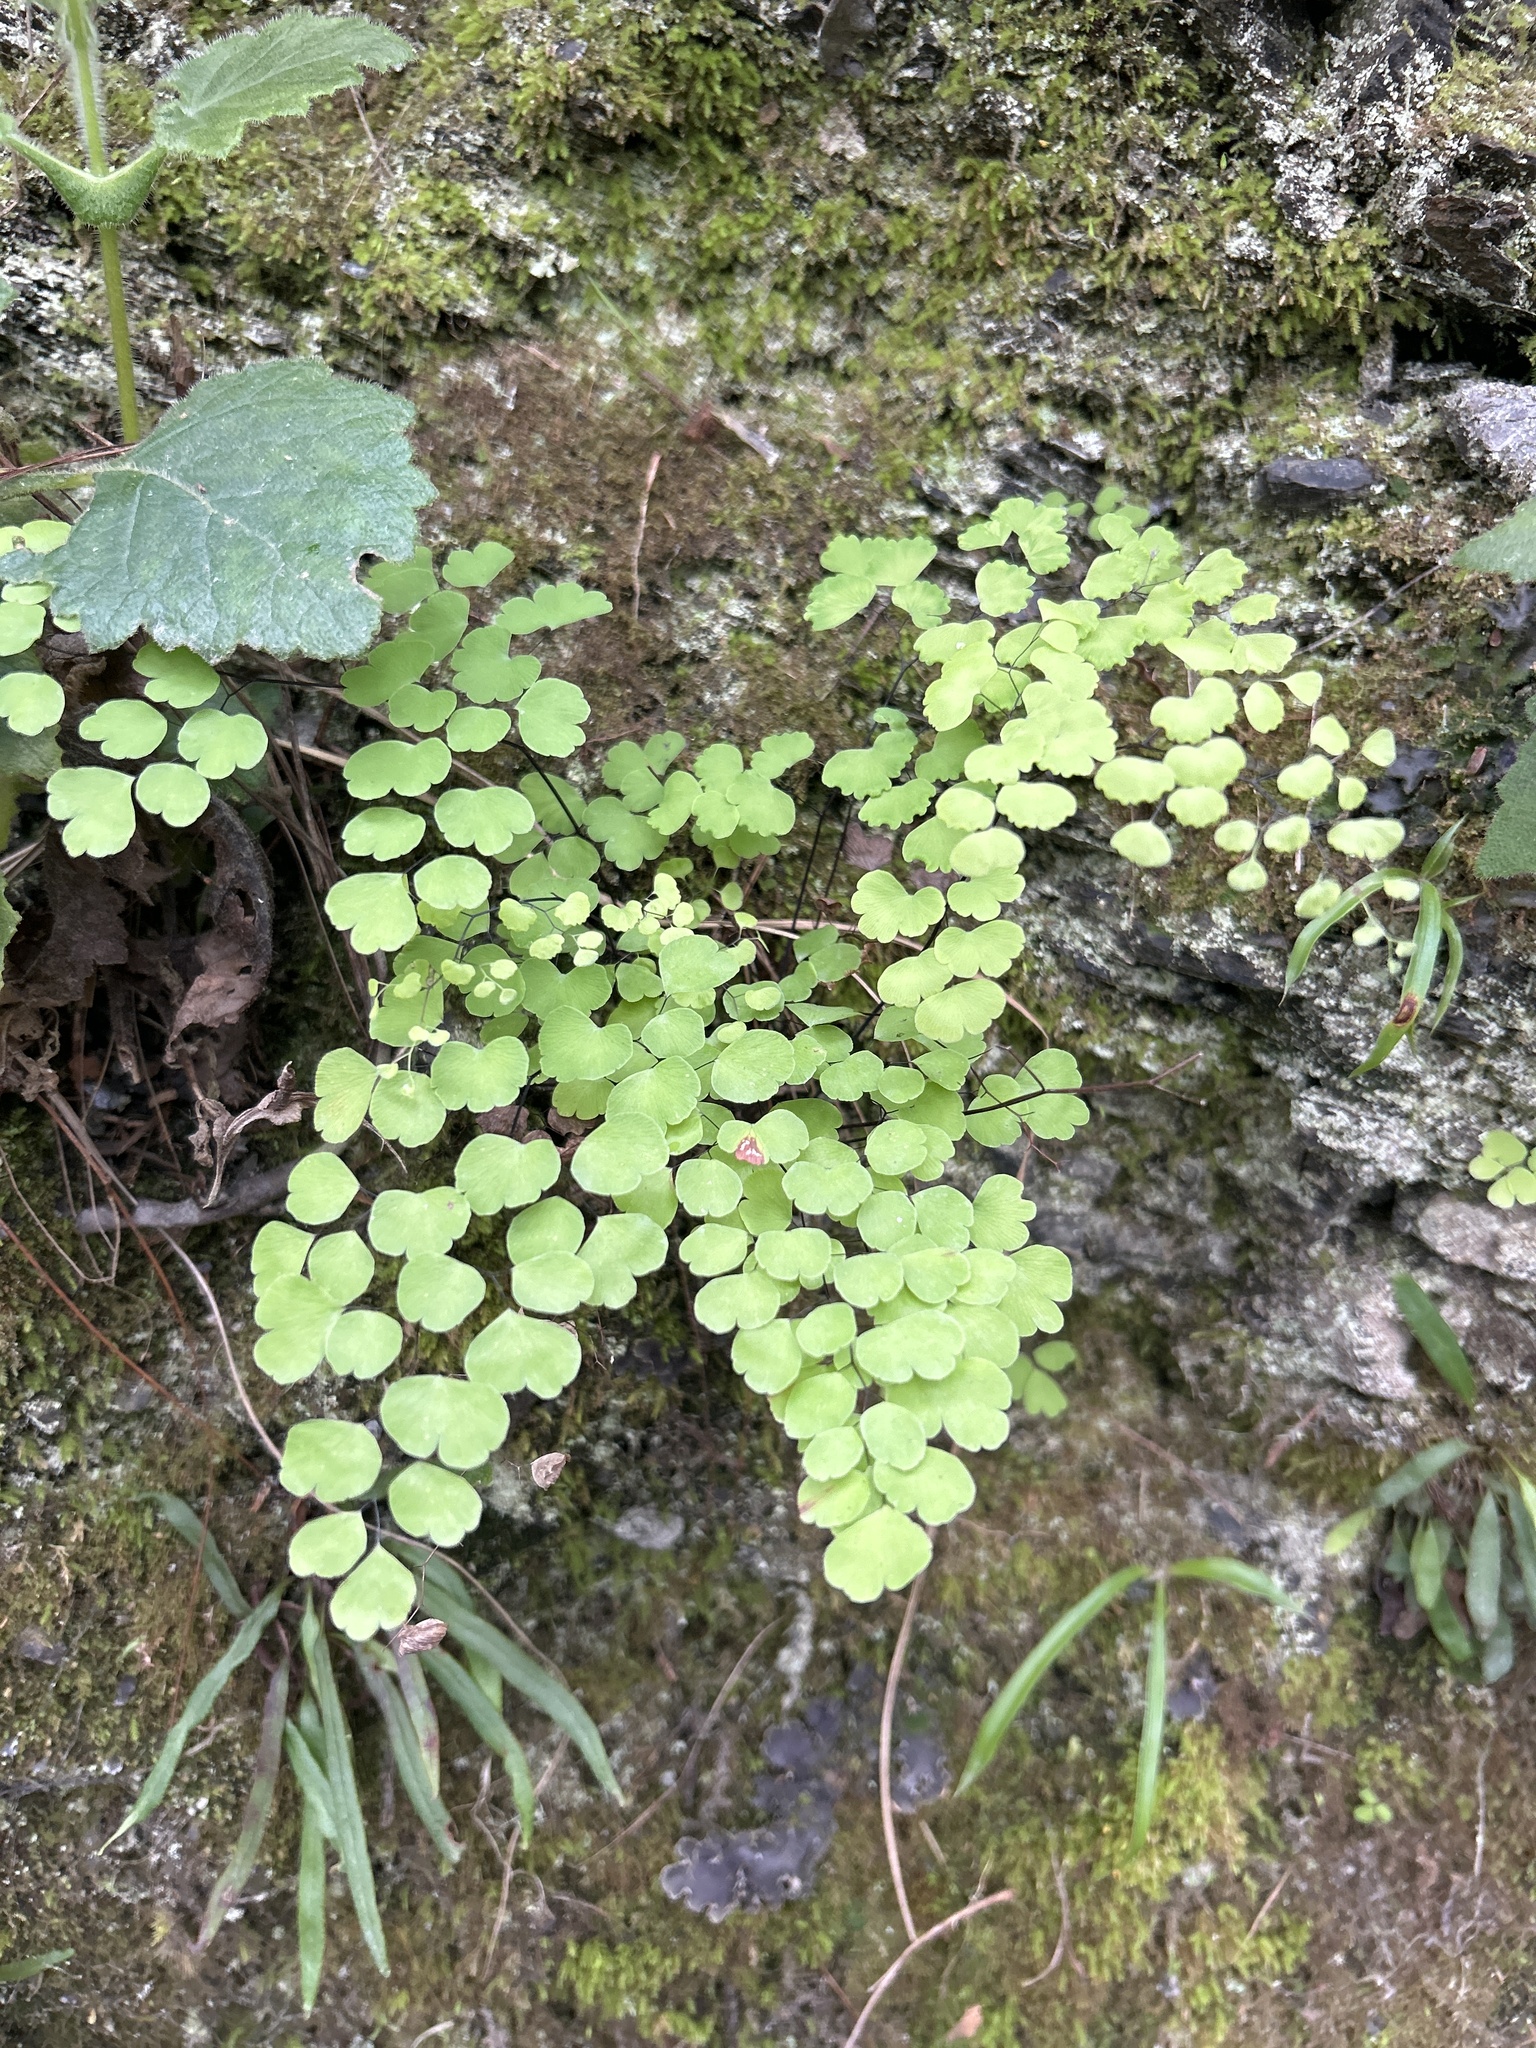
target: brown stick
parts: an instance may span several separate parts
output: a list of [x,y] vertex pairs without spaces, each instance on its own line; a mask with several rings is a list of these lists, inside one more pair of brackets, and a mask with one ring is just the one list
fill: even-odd
[[1070,1910],[1067,1890],[1061,1866],[1053,1850],[1051,1859],[1053,1875],[1061,1907],[1061,1919],[1057,1942],[1051,1958],[1043,1970],[1015,1987],[1019,1991],[1037,1986],[1051,1976],[1060,1965],[1067,1952],[1070,1939]]
[[[189,1420],[219,1441],[227,1452],[236,1449],[226,1434],[187,1406],[148,1371],[134,1360],[91,1322],[35,1257],[9,1224],[0,1218],[0,1243],[7,1240],[13,1244],[38,1277],[57,1297],[66,1309],[94,1340],[155,1391],[158,1395]],[[248,1470],[255,1470],[245,1458],[241,1457]]]
[[1111,1425],[1165,1462],[1172,1469],[1184,1476],[1210,1499],[1236,1517],[1237,1510],[1233,1503],[1213,1486],[1200,1474],[1169,1450],[1150,1439],[1116,1417],[1110,1417]]
[[871,1989],[859,2017],[844,2044],[844,2048],[856,2048],[871,2016],[910,1958],[921,1949],[973,1917],[997,1905],[1012,1902],[1016,1895],[1009,1888],[972,1902],[930,1928],[907,1946]]
[[282,1454],[256,1414],[237,1367],[222,1316],[213,1290],[193,1260],[174,1239],[163,1233],[166,1243],[186,1267],[203,1296],[211,1314],[224,1354],[228,1370],[241,1403],[257,1435],[274,1462],[281,1465]]
[[641,557],[647,528],[649,501],[662,457],[662,451],[658,449],[651,454],[641,498],[637,530],[631,559],[632,573],[632,619],[638,624],[641,596]]
[[926,1574],[926,1569],[913,1582],[889,1667],[882,1707],[879,1738],[879,1794],[883,1832],[889,1868],[900,1915],[910,1944],[917,1941],[917,1929],[909,1904],[904,1881],[891,1794],[891,1740],[895,1703],[920,1594]]

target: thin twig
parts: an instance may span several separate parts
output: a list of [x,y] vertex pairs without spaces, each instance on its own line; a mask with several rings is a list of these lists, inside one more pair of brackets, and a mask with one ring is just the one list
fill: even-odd
[[1492,1743],[1491,1737],[1479,1756],[1476,1775],[1477,1803],[1477,1828],[1472,1876],[1474,1884],[1481,1882],[1485,1851],[1487,1815],[1487,1765]]
[[762,1642],[787,1617],[782,1614],[775,1617],[760,1630],[740,1656],[721,1688],[688,1752],[673,1784],[665,1789],[638,1817],[617,1835],[599,1846],[587,1860],[587,1866],[644,1826],[680,1789],[731,1692]]
[[891,1740],[895,1703],[919,1599],[926,1574],[926,1569],[913,1582],[892,1656],[883,1698],[879,1738],[879,1793],[883,1832],[889,1868],[900,1915],[910,1944],[917,1940],[917,1927],[910,1909],[903,1876],[891,1794]]
[[275,1463],[282,1465],[282,1454],[258,1417],[246,1390],[237,1365],[216,1297],[209,1283],[189,1254],[170,1235],[161,1232],[164,1241],[187,1268],[207,1304],[224,1353],[228,1370],[241,1403],[259,1439]]
[[[142,1366],[135,1361],[91,1321],[38,1261],[11,1226],[0,1217],[0,1242],[7,1240],[13,1244],[36,1274],[97,1343],[117,1359],[181,1414],[219,1441],[226,1450],[235,1449],[226,1434],[186,1405]],[[248,1469],[255,1469],[242,1457]]]
[[906,1964],[918,1951],[975,1916],[997,1905],[1012,1902],[1016,1895],[1010,1887],[970,1903],[930,1928],[907,1946],[871,1989],[859,2017],[844,2044],[844,2048],[856,2048],[871,2016]]
[[1281,1896],[1294,1872],[1294,1864],[1285,1870],[1260,1907],[1248,1930],[1247,1938],[1252,1939],[1262,1925]]
[[662,451],[658,449],[651,454],[641,497],[638,523],[631,560],[632,572],[632,619],[638,624],[641,596],[641,557],[647,528],[649,501],[662,457]]
[[62,468],[78,468],[87,461],[96,461],[128,453],[135,443],[107,444],[87,450],[76,450],[27,464],[13,465],[0,465],[0,482],[5,482],[20,476],[43,470]]
[[1063,1870],[1053,1848],[1051,1855],[1052,1871],[1060,1903],[1061,1919],[1057,1942],[1050,1959],[1042,1971],[1013,1988],[1020,1991],[1033,1987],[1043,1982],[1055,1972],[1068,1952],[1070,1941],[1070,1906]]
[[[758,929],[775,932],[811,929],[831,929],[841,932],[858,932],[859,925],[828,920],[801,919],[797,916],[790,920],[760,919]],[[1005,991],[1007,1005],[1024,1016],[1041,1034],[1048,1046],[1051,1042],[1051,1035],[1048,1029],[1020,999]],[[924,952],[927,942],[897,935],[889,942],[915,952]]]
[[1170,1451],[1140,1433],[1113,1415],[1109,1419],[1112,1426],[1151,1452],[1193,1483],[1210,1499],[1236,1517],[1238,1512],[1233,1503],[1213,1486],[1200,1474]]
[[477,1974],[481,1982],[487,1980],[505,1917],[515,1855],[521,1840],[521,1820],[513,1818],[502,1860],[502,1875],[497,1907],[484,1956]]

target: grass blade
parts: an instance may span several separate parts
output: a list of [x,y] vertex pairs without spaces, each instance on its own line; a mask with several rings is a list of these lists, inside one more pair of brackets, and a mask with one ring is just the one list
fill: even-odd
[[1167,1584],[1161,1577],[1156,1584],[1146,1675],[1144,1712],[1138,1761],[1131,1844],[1131,1854],[1137,1854],[1147,1841],[1154,1813],[1156,1784],[1161,1758],[1166,1709],[1167,1645]]
[[478,1735],[502,1760],[512,1786],[525,1841],[531,1839],[534,1822],[534,1789],[525,1754],[520,1743],[498,1712],[492,1707],[472,1675],[449,1654],[439,1649],[421,1653],[428,1673],[463,1714]]
[[503,1712],[503,1676],[498,1666],[475,1649],[466,1647],[464,1663],[492,1706],[499,1713]]
[[436,1796],[440,1789],[441,1743],[437,1717],[417,1655],[395,1655],[395,1674],[421,1753],[431,1791]]
[[264,1631],[277,1613],[286,1581],[278,1583],[242,1623],[228,1649],[208,1671],[193,1690],[185,1709],[167,1736],[158,1757],[128,1815],[103,1847],[108,1847],[157,1808],[166,1795],[190,1733],[207,1717],[234,1671],[247,1661]]
[[388,1653],[372,1643],[354,1646],[353,1654],[364,1683],[381,1712],[402,1785],[448,1868],[456,1865],[462,1854],[462,1845],[452,1836],[450,1816],[428,1779],[427,1770],[410,1716],[395,1684]]
[[1536,1485],[1515,1469],[1516,1488],[1504,1487],[1505,1504],[1509,1519],[1516,1561],[1525,1593],[1528,1617],[1536,1617]]
[[1217,1556],[1184,1560],[1168,1568],[1169,1578],[1187,1578],[1217,1583],[1292,1612],[1301,1612],[1300,1604],[1266,1573],[1228,1557]]
[[284,1728],[284,1750],[307,1805],[312,1806],[325,1839],[334,1842],[338,1836],[331,1804],[327,1772],[298,1726],[291,1719]]
[[1427,1613],[1429,1624],[1438,1641],[1454,1661],[1462,1663],[1471,1659],[1474,1653],[1474,1646],[1444,1591]]
[[1400,1008],[1380,1034],[1368,1057],[1353,1071],[1352,1079],[1380,1067],[1404,1037],[1412,1033],[1419,1020],[1433,980],[1445,923],[1440,894],[1430,882],[1422,883],[1419,906],[1410,954],[1401,988]]
[[1442,1518],[1436,1516],[1421,1523],[1410,1546],[1409,1557],[1413,1592],[1419,1606],[1429,1615],[1444,1597],[1444,1571],[1449,1557],[1452,1539],[1450,1529]]
[[624,1801],[595,1723],[567,1687],[514,1643],[503,1632],[468,1609],[437,1597],[435,1591],[424,1588],[421,1606],[426,1613],[445,1622],[450,1633],[466,1652],[477,1653],[521,1694],[571,1737],[603,1789],[619,1804]]
[[324,1629],[316,1617],[311,1599],[307,1596],[301,1634],[311,1682],[324,1728],[328,1780],[339,1849],[363,1938],[381,1974],[389,1975],[386,1943],[378,1909],[366,1835],[352,1759],[350,1735],[337,1692]]
[[243,1815],[241,1828],[230,1860],[212,1888],[194,1950],[199,1953],[205,1949],[250,1878],[271,1813],[282,1758],[290,1673],[287,1654],[281,1656],[269,1683],[253,1777]]
[[1437,1443],[1414,1455],[1401,1467],[1378,1484],[1372,1494],[1373,1502],[1380,1507],[1394,1507],[1468,1453],[1471,1447],[1461,1439],[1448,1439]]
[[1328,1531],[1322,1545],[1323,1554],[1330,1557],[1339,1555],[1348,1550],[1361,1533],[1370,1525],[1377,1511],[1374,1506],[1366,1506],[1343,1518]]
[[149,1491],[136,1497],[154,1502],[161,1516],[201,1557],[201,1567],[216,1595],[234,1619],[243,1620],[251,1609],[212,1535],[205,1530],[201,1518],[179,1497],[166,1492]]
[[1449,1009],[1463,970],[1465,959],[1464,941],[1454,918],[1447,912],[1442,912],[1442,928],[1445,940],[1447,957],[1441,995],[1427,1027],[1431,1033],[1438,1029]]
[[1106,1578],[1051,1626],[1006,1683],[981,1722],[956,1789],[957,1795],[970,1787],[994,1757],[1006,1732],[1056,1659],[1112,1601],[1146,1574],[1143,1566],[1127,1566]]
[[1451,1391],[1470,1409],[1476,1406],[1478,1395],[1477,1383],[1464,1351],[1438,1309],[1421,1287],[1407,1274],[1396,1274],[1392,1282],[1393,1293],[1400,1315]]
[[23,1958],[0,1966],[0,1984],[24,1982],[48,1969],[59,1967],[73,1957],[75,1950],[71,1947]]
[[1284,993],[1288,994],[1304,972],[1316,945],[1322,937],[1354,909],[1362,904],[1389,879],[1416,880],[1404,870],[1386,869],[1376,871],[1346,888],[1334,904],[1305,925],[1295,941],[1287,962]]
[[1476,1515],[1467,1548],[1467,1564],[1464,1596],[1466,1608],[1478,1638],[1485,1643],[1492,1637],[1500,1618],[1500,1586],[1503,1566],[1502,1529],[1497,1498],[1491,1490],[1485,1493]]
[[303,2010],[307,2014],[313,2010],[324,1969],[326,1937],[325,1906],[326,1890],[325,1842],[333,1833],[319,1813],[315,1800],[305,1793],[302,1812],[297,1891],[297,1925]]
[[1426,880],[1438,878],[1448,866],[1454,841],[1467,820],[1463,817],[1438,838],[1422,863],[1420,874]]

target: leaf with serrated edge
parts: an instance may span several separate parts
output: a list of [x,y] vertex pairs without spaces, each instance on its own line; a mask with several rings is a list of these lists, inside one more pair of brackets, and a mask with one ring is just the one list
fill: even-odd
[[264,363],[205,379],[174,405],[132,451],[95,469],[93,500],[62,546],[46,555],[12,554],[0,567],[9,579],[39,574],[53,585],[52,609],[77,615],[91,650],[120,646],[142,628],[162,646],[189,648],[215,662],[239,646],[328,658],[362,652],[379,629],[380,606],[355,578],[362,554],[409,555],[415,539],[415,510],[433,496],[430,481],[411,463],[409,403],[373,385],[336,376],[319,362]]
[[155,110],[154,131],[158,143],[174,152],[216,158],[230,154],[248,124],[303,113],[315,98],[364,83],[364,69],[395,70],[411,62],[414,52],[404,39],[380,25],[359,17],[326,15],[295,8],[258,29],[227,36],[198,51],[171,70],[161,82],[174,96]]

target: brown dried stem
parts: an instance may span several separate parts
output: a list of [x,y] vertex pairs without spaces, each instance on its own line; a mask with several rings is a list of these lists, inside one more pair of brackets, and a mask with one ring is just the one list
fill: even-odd
[[879,1738],[879,1795],[885,1847],[896,1900],[909,1943],[915,1943],[918,1938],[905,1887],[891,1793],[891,1741],[896,1698],[921,1591],[926,1575],[924,1570],[913,1582],[893,1652],[883,1699]]

